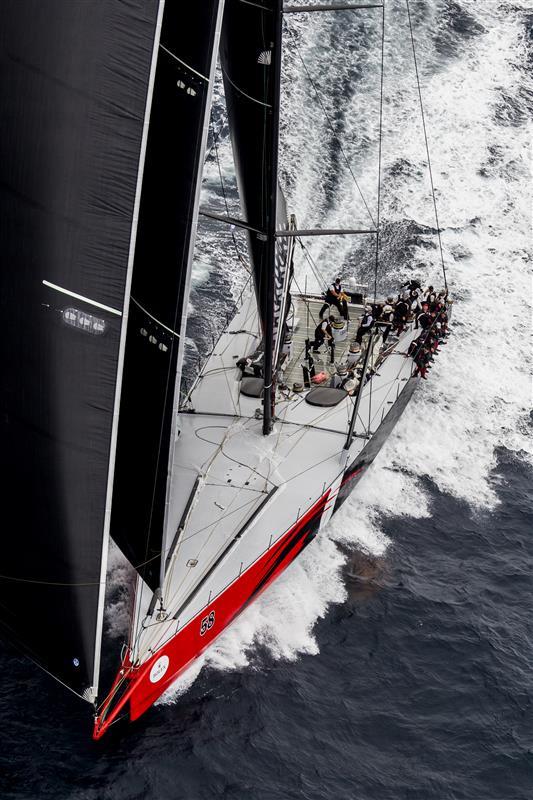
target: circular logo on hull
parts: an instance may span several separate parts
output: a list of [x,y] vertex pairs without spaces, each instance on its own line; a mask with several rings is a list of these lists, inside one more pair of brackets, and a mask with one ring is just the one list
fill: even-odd
[[167,671],[169,664],[169,658],[167,655],[163,655],[153,664],[150,673],[149,678],[152,683],[156,683],[161,680]]

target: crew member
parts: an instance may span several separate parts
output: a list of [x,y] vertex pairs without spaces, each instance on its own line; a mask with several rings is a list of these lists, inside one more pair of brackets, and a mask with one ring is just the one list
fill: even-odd
[[433,286],[429,285],[431,286],[428,286],[424,293],[424,299],[429,305],[430,307],[436,300],[436,293]]
[[342,388],[345,381],[350,377],[349,375],[347,366],[344,364],[340,364],[337,368],[336,373],[332,377],[330,383],[330,388]]
[[332,305],[334,305],[344,319],[348,319],[348,313],[347,304],[344,293],[342,291],[341,279],[339,275],[335,280],[328,288],[324,298],[325,302],[320,311],[319,316],[321,320],[325,312]]
[[432,357],[430,348],[428,346],[424,346],[419,349],[414,358],[416,366],[416,369],[414,373],[415,377],[419,375],[424,379],[426,379],[426,374]]
[[425,330],[430,327],[432,320],[430,315],[428,311],[428,307],[427,303],[423,303],[422,307],[422,311],[416,318],[415,327],[416,329],[421,328]]
[[365,312],[361,320],[360,326],[357,332],[356,337],[356,342],[361,345],[362,341],[362,337],[366,334],[369,333],[372,328],[374,323],[374,319],[372,314],[372,310],[370,306],[365,306]]
[[407,317],[409,312],[409,308],[407,302],[401,299],[396,303],[394,311],[394,315],[393,326],[398,336],[400,335],[405,328],[405,325],[407,321]]
[[357,364],[361,357],[361,346],[353,341],[349,347],[349,351],[346,357],[346,361],[348,368],[352,368]]
[[394,311],[392,305],[387,303],[383,307],[382,312],[380,317],[376,323],[376,327],[383,331],[383,343],[385,343],[391,330],[394,316]]
[[331,319],[321,321],[315,330],[315,337],[311,344],[314,354],[318,352],[321,345],[325,342],[328,344],[333,341],[333,335],[330,323],[334,318],[329,318]]

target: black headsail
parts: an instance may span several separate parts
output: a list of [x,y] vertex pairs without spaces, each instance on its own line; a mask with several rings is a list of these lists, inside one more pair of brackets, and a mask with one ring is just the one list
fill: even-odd
[[155,78],[133,273],[120,416],[111,529],[112,536],[147,584],[154,590],[160,585],[161,554],[165,519],[165,511],[177,400],[175,389],[181,360],[201,175],[207,137],[209,110],[219,32],[220,0],[197,0],[188,3],[167,1],[164,12]]
[[115,402],[120,366],[122,320],[133,238],[138,176],[142,165],[143,135],[160,2],[153,0],[78,2],[71,0],[7,0],[2,4],[0,32],[0,101],[3,109],[0,130],[0,217],[1,411],[0,434],[2,531],[0,563],[0,629],[37,662],[74,691],[91,700],[97,658],[95,644],[101,619],[106,541],[105,524]]
[[275,320],[276,286],[284,282],[281,273],[286,266],[286,246],[276,242],[276,229],[287,227],[287,220],[283,217],[285,205],[277,202],[277,190],[281,53],[282,0],[258,0],[250,3],[239,0],[226,0],[220,50],[227,107],[243,215],[249,225],[263,233],[249,232],[249,245],[259,311],[264,335],[265,411],[264,432],[268,433],[271,427],[273,354],[275,346],[276,327],[283,323]]

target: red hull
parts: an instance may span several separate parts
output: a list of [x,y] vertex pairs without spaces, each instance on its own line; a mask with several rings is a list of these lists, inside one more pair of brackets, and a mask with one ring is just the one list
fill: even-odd
[[324,511],[332,507],[327,502],[334,503],[335,512],[347,498],[364,471],[372,462],[407,404],[419,379],[412,376],[377,431],[345,472],[339,489],[332,493],[331,488],[269,549],[169,641],[148,661],[137,668],[123,663],[110,693],[102,705],[94,723],[93,738],[99,739],[129,702],[130,719],[135,720],[145,712],[192,662],[216,639],[238,614],[244,610],[297,556],[318,532]]
[[[169,641],[149,660],[139,667],[123,666],[108,697],[95,720],[93,738],[99,739],[129,702],[130,719],[134,720],[141,716],[194,660],[217,638],[236,616],[246,608],[297,556],[316,535],[330,492],[329,488],[319,501],[276,543]],[[127,680],[127,688],[115,702],[116,688],[123,685]]]

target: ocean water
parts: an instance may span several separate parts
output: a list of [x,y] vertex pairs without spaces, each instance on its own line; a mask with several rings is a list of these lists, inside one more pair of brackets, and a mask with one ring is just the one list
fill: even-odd
[[[448,279],[454,300],[453,335],[381,453],[341,511],[294,565],[239,619],[149,713],[133,726],[118,725],[98,744],[91,743],[88,708],[7,647],[0,649],[1,684],[0,798],[130,799],[200,800],[204,798],[378,800],[523,800],[533,797],[533,420],[531,416],[531,146],[533,7],[525,0],[410,0]],[[368,224],[376,209],[380,33],[378,12],[291,17],[287,25],[282,136],[282,184],[302,227]],[[384,116],[380,291],[392,290],[403,277],[416,276],[440,286],[442,281],[404,0],[388,0]],[[200,231],[191,302],[190,347],[186,369],[190,376],[225,321],[227,308],[248,280],[222,230],[205,224]],[[370,241],[312,239],[308,247],[326,281],[336,272],[373,282]],[[239,212],[220,82],[213,112],[221,171],[231,212]],[[124,620],[124,566],[115,555],[110,578],[114,590],[107,616],[109,637],[119,637]],[[213,148],[205,169],[204,200],[223,209],[218,162]],[[305,281],[304,259],[299,253],[297,278]],[[236,234],[236,245],[244,257],[244,241]],[[209,303],[209,322],[201,313]]]

